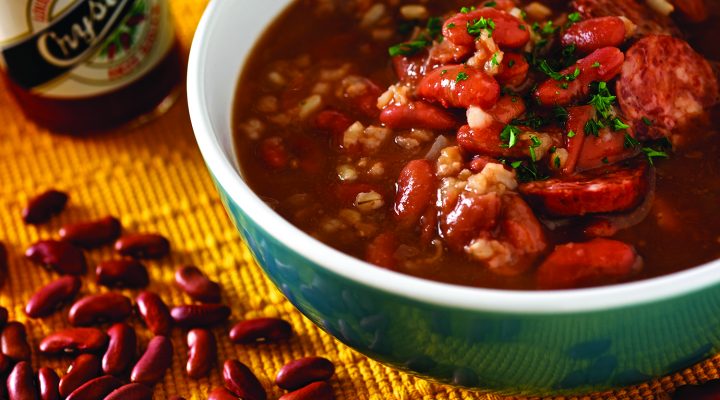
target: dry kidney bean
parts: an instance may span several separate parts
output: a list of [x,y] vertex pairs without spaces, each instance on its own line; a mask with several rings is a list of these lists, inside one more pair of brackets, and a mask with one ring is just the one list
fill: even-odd
[[206,327],[218,324],[227,320],[231,312],[229,307],[219,304],[203,304],[201,305],[185,305],[173,307],[171,311],[171,315],[175,323],[179,326],[187,328],[200,327]]
[[217,358],[217,346],[214,335],[209,330],[196,328],[189,331],[187,337],[187,344],[189,348],[186,369],[188,376],[193,379],[198,379],[208,375],[212,366]]
[[92,379],[82,385],[73,391],[65,400],[97,400],[102,399],[116,389],[123,385],[122,381],[112,376],[107,375]]
[[106,374],[119,376],[125,373],[129,368],[134,360],[136,355],[137,339],[136,333],[131,327],[126,324],[121,322],[115,324],[108,329],[107,334],[110,337],[107,349],[102,360],[102,366],[103,370]]
[[4,244],[0,242],[0,288],[2,288],[7,279],[8,273],[8,257],[7,250]]
[[170,250],[170,243],[166,238],[158,234],[135,234],[123,236],[115,242],[115,250],[121,255],[144,259],[156,259],[161,258],[168,254]]
[[22,216],[25,223],[30,224],[41,224],[46,222],[51,219],[54,215],[59,214],[65,207],[69,198],[67,194],[63,192],[55,190],[48,190],[30,199],[26,207],[22,212]]
[[73,304],[68,314],[68,318],[71,324],[75,326],[85,326],[103,322],[115,322],[123,320],[130,316],[132,312],[132,305],[130,299],[118,293],[103,293],[105,294],[92,295],[84,297]]
[[292,335],[292,327],[287,321],[277,318],[259,318],[255,319],[242,321],[233,326],[229,334],[230,340],[235,343],[239,344],[265,342],[275,342],[289,339]]
[[108,342],[108,335],[96,328],[71,328],[50,334],[42,340],[39,346],[40,353],[49,354],[55,354],[63,352],[68,353],[80,352],[81,353],[93,353],[103,351]]
[[295,390],[317,381],[327,381],[333,374],[335,369],[333,363],[326,359],[321,357],[306,357],[289,362],[281,368],[276,377],[275,382],[279,387],[288,390]]
[[335,398],[332,388],[327,382],[314,382],[298,390],[285,394],[278,399],[280,400],[334,400]]
[[120,387],[112,392],[103,399],[106,400],[152,400],[153,394],[151,389],[144,385],[137,383],[132,383]]
[[265,400],[267,395],[264,389],[259,381],[252,371],[244,364],[236,360],[228,360],[224,363],[223,370],[223,375],[225,387],[231,392],[245,400]]
[[206,277],[196,266],[185,266],[178,269],[175,274],[175,279],[176,285],[194,299],[206,303],[220,303],[220,286]]
[[8,323],[3,330],[0,338],[0,342],[2,353],[15,362],[24,361],[30,361],[31,351],[29,344],[27,343],[27,339],[25,327],[22,323],[14,321]]
[[101,369],[100,360],[97,356],[90,354],[81,354],[75,359],[65,375],[60,379],[59,390],[63,398],[67,396],[85,383],[97,377],[101,374]]
[[39,400],[39,393],[35,383],[35,377],[30,363],[26,361],[23,361],[16,364],[7,379],[7,389],[9,397],[9,400]]
[[216,387],[209,392],[208,396],[208,400],[238,400],[238,397],[223,387]]
[[146,324],[149,330],[156,335],[163,336],[168,336],[172,325],[172,319],[168,308],[166,305],[158,295],[152,292],[144,291],[137,296],[136,301],[139,312]]
[[63,276],[45,286],[36,292],[30,299],[26,305],[25,310],[26,315],[31,318],[40,318],[48,316],[54,312],[64,304],[73,299],[78,292],[81,286],[81,279],[75,276]]
[[86,260],[82,250],[74,245],[68,242],[52,240],[43,240],[35,243],[25,251],[25,257],[35,263],[64,275],[84,275],[87,269]]
[[120,221],[112,216],[108,216],[98,220],[64,225],[59,231],[59,235],[63,240],[68,241],[80,247],[87,248],[94,248],[114,242],[120,235],[122,227]]
[[59,385],[60,379],[57,374],[52,368],[43,367],[38,370],[38,378],[40,397],[41,400],[60,400]]
[[131,381],[135,383],[141,383],[149,386],[153,385],[162,379],[167,369],[171,366],[173,351],[172,343],[167,337],[161,336],[155,336],[148,344],[146,351],[137,362],[133,368],[131,374]]
[[96,266],[96,280],[98,284],[113,287],[141,288],[147,286],[149,282],[149,277],[145,266],[136,260],[132,259],[121,259],[119,260],[110,260],[102,262]]

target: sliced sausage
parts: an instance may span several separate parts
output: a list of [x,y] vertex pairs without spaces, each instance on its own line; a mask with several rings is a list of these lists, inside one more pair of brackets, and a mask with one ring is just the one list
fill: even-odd
[[564,33],[561,39],[562,45],[566,47],[574,45],[581,54],[588,54],[603,47],[618,47],[625,41],[627,32],[625,23],[620,17],[603,17],[593,18],[575,23]]
[[625,162],[589,171],[569,177],[564,177],[526,183],[520,186],[520,191],[532,206],[546,214],[559,217],[578,216],[597,213],[605,213],[629,211],[639,205],[643,200],[649,189],[652,172],[651,168],[644,159],[634,159]]
[[481,18],[490,19],[494,22],[495,27],[492,32],[492,37],[497,44],[502,48],[516,49],[521,48],[527,44],[530,38],[530,29],[524,22],[504,11],[490,7],[487,7],[465,13],[459,13],[447,20],[443,27],[443,36],[449,41],[457,45],[465,46],[474,44],[476,37],[468,32],[468,26]]
[[617,16],[624,16],[634,23],[637,27],[634,36],[641,37],[652,34],[663,34],[667,35],[680,36],[680,31],[671,18],[660,14],[649,8],[643,0],[575,0],[571,3],[575,10],[579,12],[583,18],[587,19],[596,17]]
[[619,49],[614,47],[607,47],[595,51],[582,59],[578,60],[576,64],[569,67],[560,72],[564,76],[574,75],[576,69],[580,72],[575,79],[569,81],[565,79],[557,80],[550,78],[538,86],[535,92],[535,96],[540,104],[546,106],[558,105],[563,106],[586,99],[590,92],[590,86],[591,82],[609,81],[619,74],[622,68],[625,57]]
[[669,137],[673,130],[684,125],[690,120],[703,114],[704,110],[718,102],[719,94],[718,81],[709,62],[696,52],[683,40],[668,36],[648,36],[635,43],[627,52],[626,59],[616,89],[619,103],[625,116],[630,120],[639,137],[644,138],[654,138]]
[[621,281],[638,272],[642,267],[642,260],[633,247],[618,241],[599,238],[583,243],[571,243],[557,246],[539,268],[537,272],[537,282],[539,287],[543,289],[567,289],[615,283]]
[[392,129],[418,129],[441,130],[451,130],[456,128],[460,125],[457,118],[452,114],[446,110],[423,101],[416,101],[406,104],[393,104],[386,107],[380,114],[380,121],[388,127]]
[[487,109],[493,106],[497,101],[500,95],[500,88],[495,79],[481,70],[463,65],[452,65],[437,68],[426,75],[421,81],[417,90],[418,95],[427,100],[440,103],[445,107],[468,108],[472,105]]

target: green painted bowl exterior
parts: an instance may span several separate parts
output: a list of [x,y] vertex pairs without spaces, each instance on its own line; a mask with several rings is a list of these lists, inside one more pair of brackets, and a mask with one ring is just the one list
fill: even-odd
[[227,211],[265,273],[295,306],[316,324],[345,344],[372,358],[407,372],[450,384],[508,394],[542,395],[553,393],[582,393],[630,385],[686,368],[715,352],[720,345],[720,290],[715,287],[652,303],[592,312],[554,314],[493,313],[439,306],[362,285],[335,274],[294,252],[254,222],[221,186],[217,185]]

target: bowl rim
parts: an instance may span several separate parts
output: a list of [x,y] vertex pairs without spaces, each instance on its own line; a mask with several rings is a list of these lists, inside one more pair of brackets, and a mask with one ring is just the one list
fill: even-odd
[[[597,311],[636,306],[670,299],[706,289],[720,283],[720,259],[690,269],[646,280],[593,288],[547,291],[520,291],[470,287],[432,281],[384,269],[338,251],[309,236],[281,217],[256,195],[244,181],[221,147],[215,132],[206,103],[207,92],[203,81],[209,36],[215,20],[223,17],[220,8],[223,0],[213,0],[208,5],[201,19],[192,42],[188,63],[187,86],[189,112],[197,143],[210,172],[232,200],[259,227],[298,255],[335,274],[359,284],[421,302],[442,306],[476,311],[533,314],[555,314]],[[252,50],[242,56],[245,62]]]

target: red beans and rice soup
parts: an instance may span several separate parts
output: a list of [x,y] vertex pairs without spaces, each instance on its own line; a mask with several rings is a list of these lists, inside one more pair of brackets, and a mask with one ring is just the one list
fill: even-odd
[[341,251],[384,268],[432,280],[470,286],[509,289],[568,289],[639,280],[678,271],[720,258],[720,136],[717,131],[720,122],[717,62],[720,58],[720,2],[698,0],[594,0],[556,1],[298,0],[270,28],[259,43],[243,73],[236,97],[234,124],[238,154],[246,181],[279,214],[313,237]]

